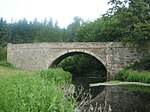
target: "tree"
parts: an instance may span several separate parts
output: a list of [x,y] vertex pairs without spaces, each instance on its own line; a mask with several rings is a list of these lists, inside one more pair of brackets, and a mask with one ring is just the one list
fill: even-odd
[[9,39],[7,39],[8,35],[9,35],[7,22],[4,20],[2,19],[4,18],[0,18],[0,44],[2,45],[6,45],[7,44],[7,40]]
[[56,20],[54,23],[51,17],[49,21],[48,21],[45,19],[43,23],[43,28],[41,29],[40,30],[38,33],[36,40],[36,42],[59,42],[66,41],[68,40],[66,35],[66,31],[65,29],[61,29],[58,25],[58,23]]
[[69,25],[68,24],[67,30],[69,38],[69,42],[70,41],[72,42],[77,41],[76,36],[77,35],[76,32],[79,27],[80,27],[83,22],[83,20],[79,17],[77,16],[73,18],[74,20],[74,22]]
[[33,26],[36,24],[35,20],[32,24],[32,22],[28,23],[28,21],[24,18],[23,20],[19,20],[18,22],[10,24],[10,32],[11,38],[10,42],[13,43],[28,43],[33,42],[37,33],[38,32],[34,30],[37,30],[36,27]]
[[113,7],[109,9],[106,14],[102,15],[102,16],[93,22],[85,22],[77,31],[77,40],[80,41],[120,41],[129,42],[142,45],[146,42],[150,40],[150,32],[149,34],[150,28],[150,2],[148,2],[145,0],[134,0],[130,1],[126,0],[122,2],[123,1],[117,0],[110,0],[109,4],[113,5],[111,6]]
[[[128,0],[129,5],[127,8],[125,4],[126,3],[128,2],[119,2],[119,4],[118,5],[118,0],[111,0],[110,3],[114,4],[114,6],[109,13],[111,13],[106,15],[111,15],[114,9],[115,11],[113,15],[114,16],[119,20],[120,20],[120,24],[119,24],[123,30],[123,34],[121,38],[122,41],[131,42],[137,44],[143,45],[146,42],[150,40],[150,32],[149,34],[150,28],[150,6],[149,8],[150,3],[145,0],[130,0],[130,3]],[[120,5],[120,4],[124,4],[125,5]]]
[[80,41],[86,41],[101,42],[116,41],[120,41],[120,37],[122,36],[122,31],[123,29],[117,24],[120,24],[120,22],[115,16],[111,17],[107,17],[103,16],[104,17],[99,18],[93,22],[84,22],[82,26],[77,30],[77,40]]

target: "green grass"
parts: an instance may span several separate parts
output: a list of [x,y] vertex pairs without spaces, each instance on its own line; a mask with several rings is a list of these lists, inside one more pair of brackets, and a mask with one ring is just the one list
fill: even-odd
[[125,70],[123,70],[119,72],[115,75],[115,79],[117,80],[126,81],[133,82],[137,82],[150,83],[150,72],[140,72],[135,70],[129,69]]
[[0,76],[14,75],[19,74],[30,74],[35,73],[31,71],[19,70],[21,69],[12,68],[8,67],[0,66]]
[[71,74],[60,69],[55,69],[44,71],[38,72],[34,72],[19,70],[13,68],[1,67],[0,65],[0,112],[74,112],[76,103],[75,99],[73,97],[67,98],[65,95],[65,93],[62,88],[67,84],[67,82],[71,80]]

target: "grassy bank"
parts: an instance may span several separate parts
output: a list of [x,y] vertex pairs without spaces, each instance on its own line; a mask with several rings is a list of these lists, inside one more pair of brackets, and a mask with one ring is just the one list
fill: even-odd
[[0,112],[28,112],[26,111],[35,112],[73,112],[76,103],[74,98],[72,97],[66,97],[63,89],[64,87],[71,78],[71,74],[60,69],[56,69],[38,72],[34,72],[19,70],[0,66]]
[[115,75],[115,79],[117,80],[126,81],[133,82],[137,82],[150,83],[150,72],[142,72],[130,69],[126,69],[128,70],[123,70],[119,72]]

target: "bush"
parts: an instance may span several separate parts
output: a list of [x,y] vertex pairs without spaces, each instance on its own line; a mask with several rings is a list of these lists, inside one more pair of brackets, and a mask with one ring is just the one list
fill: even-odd
[[0,46],[0,61],[5,60],[6,60],[7,54],[7,50],[4,48]]
[[[71,75],[67,73],[57,69],[57,70],[40,71],[42,72],[35,74],[24,73],[20,74],[20,72],[13,72],[16,74],[6,75],[1,75],[0,78],[0,112],[48,112],[74,112],[75,105],[76,103],[73,97],[69,99],[67,99],[62,88],[65,84],[61,84],[61,82],[66,82],[60,80],[68,80],[66,79]],[[55,78],[58,77],[60,78]],[[63,78],[64,77],[65,77],[67,78]],[[60,85],[57,84],[59,83]]]
[[148,72],[141,72],[129,69],[130,70],[123,70],[119,72],[115,75],[115,78],[116,80],[127,81],[137,82],[150,83],[150,73]]
[[11,63],[4,60],[3,60],[1,61],[0,62],[0,66],[8,67],[13,68],[15,67],[11,64]]
[[64,83],[71,82],[72,76],[69,72],[67,72],[62,69],[50,69],[48,70],[44,70],[39,73],[41,77],[47,80],[52,80],[52,78],[55,82],[60,83]]

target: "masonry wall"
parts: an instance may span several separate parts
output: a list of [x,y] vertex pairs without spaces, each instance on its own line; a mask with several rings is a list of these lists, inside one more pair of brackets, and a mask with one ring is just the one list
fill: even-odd
[[18,68],[34,70],[40,70],[47,69],[59,59],[62,58],[66,58],[66,54],[70,54],[72,53],[76,54],[81,53],[85,53],[95,57],[96,58],[106,67],[108,74],[108,79],[113,79],[114,77],[114,73],[115,73],[120,70],[139,60],[141,56],[142,55],[138,53],[135,48],[131,48],[128,46],[124,46],[120,43],[115,42],[102,42],[104,43],[98,42],[77,42],[68,43],[70,42],[64,43],[60,43],[57,42],[53,43],[41,43],[21,44],[8,44],[7,49],[7,60],[13,64]]

